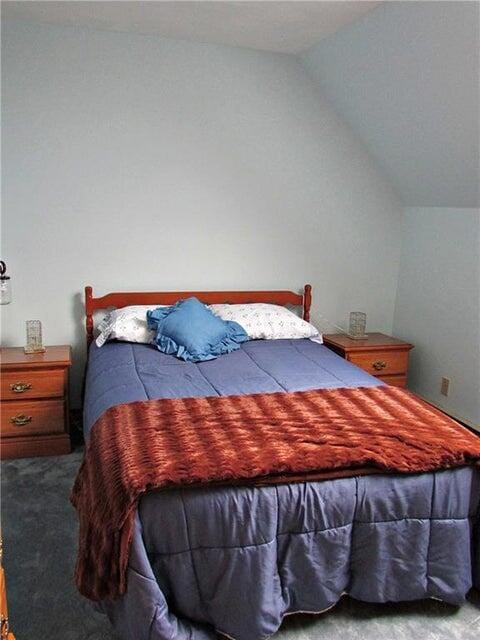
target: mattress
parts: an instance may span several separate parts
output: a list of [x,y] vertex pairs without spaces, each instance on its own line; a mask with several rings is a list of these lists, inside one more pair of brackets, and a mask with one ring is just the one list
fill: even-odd
[[[369,602],[402,601],[433,597],[461,605],[475,578],[480,587],[480,472],[472,467],[427,474],[369,476],[263,487],[217,487],[148,492],[139,503],[128,573],[128,592],[117,601],[98,604],[109,616],[120,638],[127,640],[213,640],[216,630],[238,640],[261,640],[276,632],[285,614],[299,611],[320,612],[332,606],[344,593]],[[111,406],[136,400],[379,385],[383,383],[311,340],[249,341],[237,351],[208,362],[193,364],[160,353],[152,346],[110,342],[101,348],[91,346],[86,385],[84,423],[86,439],[98,418]]]

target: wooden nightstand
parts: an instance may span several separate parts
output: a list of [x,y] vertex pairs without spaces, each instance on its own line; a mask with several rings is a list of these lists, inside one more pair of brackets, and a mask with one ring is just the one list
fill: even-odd
[[71,361],[71,350],[69,346],[49,346],[44,353],[26,355],[22,347],[1,348],[1,459],[65,454],[70,452],[70,437],[68,423],[68,378]]
[[406,387],[407,381],[408,362],[409,352],[414,345],[380,333],[368,333],[366,339],[354,340],[343,334],[331,334],[323,335],[324,344],[342,357],[391,385],[402,387]]

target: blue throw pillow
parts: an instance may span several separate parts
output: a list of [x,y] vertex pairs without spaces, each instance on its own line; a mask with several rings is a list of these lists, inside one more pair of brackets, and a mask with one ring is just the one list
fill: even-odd
[[156,332],[154,342],[159,350],[167,354],[172,354],[186,361],[200,361],[211,360],[222,354],[228,353],[239,348],[240,344],[248,340],[248,336],[244,329],[237,323],[232,321],[224,321],[215,315],[203,304],[197,298],[193,297],[178,302],[175,306],[159,308],[152,311],[147,311],[147,320],[148,328]]

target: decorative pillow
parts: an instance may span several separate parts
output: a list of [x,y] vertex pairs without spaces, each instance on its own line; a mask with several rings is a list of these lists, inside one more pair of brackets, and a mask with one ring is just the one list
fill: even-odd
[[319,337],[319,333],[313,325],[302,319],[286,308],[278,305],[263,303],[252,303],[248,304],[219,304],[209,305],[212,312],[223,320],[235,321],[244,328],[250,339],[294,339]]
[[172,354],[186,361],[202,361],[214,359],[219,355],[238,349],[241,343],[249,339],[247,334],[241,326],[235,322],[225,321],[216,316],[203,304],[197,299],[193,297],[180,301],[172,307],[160,308],[147,312],[147,320],[148,328],[155,331],[154,342],[159,350],[167,354]]
[[158,308],[158,305],[136,305],[113,310],[99,323],[98,328],[100,332],[96,340],[97,347],[101,347],[108,340],[114,340],[141,343],[152,343],[155,333],[147,327],[147,311]]

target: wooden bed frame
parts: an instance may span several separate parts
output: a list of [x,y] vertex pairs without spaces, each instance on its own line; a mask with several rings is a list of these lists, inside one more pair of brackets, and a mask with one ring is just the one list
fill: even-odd
[[85,303],[87,347],[92,343],[94,327],[93,315],[95,311],[112,307],[117,308],[133,305],[172,305],[181,299],[194,296],[206,304],[220,304],[269,303],[284,306],[289,304],[303,307],[303,320],[310,321],[311,293],[312,285],[306,284],[302,295],[291,291],[220,291],[194,292],[190,291],[176,292],[113,292],[100,297],[93,297],[93,290],[91,286],[85,286]]

